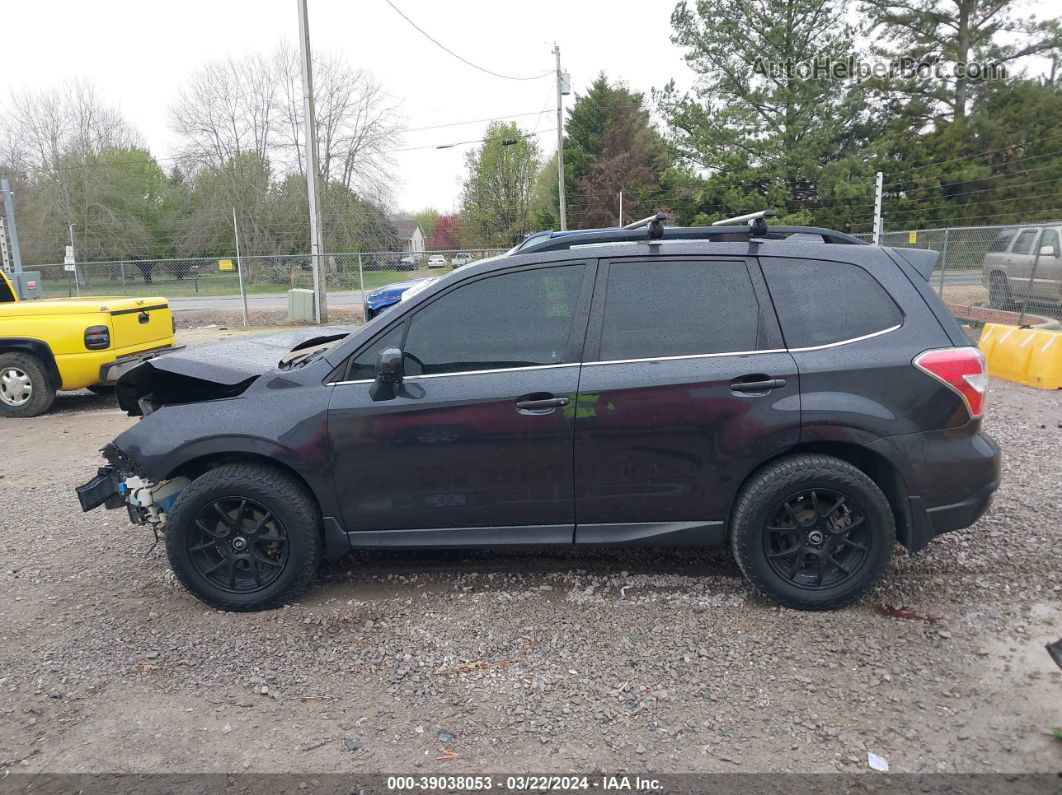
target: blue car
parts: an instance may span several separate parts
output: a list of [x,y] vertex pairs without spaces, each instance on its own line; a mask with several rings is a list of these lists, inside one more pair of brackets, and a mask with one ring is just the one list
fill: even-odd
[[[407,290],[425,287],[440,277],[428,277],[391,283],[378,288],[365,296],[364,307],[366,323],[388,308],[398,303]],[[557,231],[549,230],[528,234],[518,245],[498,256],[503,257],[524,251],[543,242],[573,234],[584,234],[588,232],[603,232],[620,230],[620,227],[598,229]],[[462,265],[453,270],[466,266]]]
[[367,294],[364,300],[365,319],[368,321],[374,318],[386,309],[398,303],[406,291],[426,284],[435,281],[437,277],[430,277],[391,283],[378,288]]

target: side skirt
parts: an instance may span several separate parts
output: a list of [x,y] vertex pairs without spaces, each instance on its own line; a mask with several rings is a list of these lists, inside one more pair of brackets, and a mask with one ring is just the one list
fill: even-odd
[[354,549],[399,549],[551,546],[687,547],[699,547],[725,544],[726,539],[725,523],[721,521],[707,522],[700,521],[678,522],[518,526],[498,527],[436,528],[344,532],[334,518],[328,517],[323,520],[327,555],[333,560]]
[[576,527],[575,544],[581,546],[699,547],[721,545],[726,542],[725,522],[720,521],[710,522],[693,521],[683,522],[591,524],[581,524]]

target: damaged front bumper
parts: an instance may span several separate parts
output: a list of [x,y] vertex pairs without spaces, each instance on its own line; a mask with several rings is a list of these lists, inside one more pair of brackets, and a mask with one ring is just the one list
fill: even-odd
[[164,530],[169,513],[180,494],[191,481],[186,477],[176,477],[156,483],[142,476],[122,469],[118,466],[110,465],[99,468],[96,476],[75,489],[84,513],[102,506],[108,509],[127,508],[132,523],[150,525],[156,530]]

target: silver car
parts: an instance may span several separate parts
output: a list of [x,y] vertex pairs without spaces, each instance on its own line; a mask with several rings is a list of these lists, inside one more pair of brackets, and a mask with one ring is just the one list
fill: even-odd
[[1007,309],[1029,302],[1054,304],[1062,302],[1062,221],[1050,221],[1039,224],[1025,225],[1009,228],[1001,232],[988,248],[982,266],[982,282],[989,291],[989,301],[992,308]]

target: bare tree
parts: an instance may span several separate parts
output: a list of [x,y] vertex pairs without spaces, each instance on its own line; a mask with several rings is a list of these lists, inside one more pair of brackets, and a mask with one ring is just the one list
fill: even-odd
[[267,160],[272,152],[277,124],[273,113],[277,105],[277,84],[272,62],[268,59],[252,53],[237,61],[231,58],[209,63],[192,76],[187,86],[179,91],[178,98],[170,109],[171,127],[181,139],[180,154],[192,171],[205,167],[217,167],[233,159],[250,154]]
[[[386,192],[391,181],[394,162],[391,153],[400,136],[399,106],[367,71],[353,68],[340,56],[334,53],[317,51],[314,55],[314,89],[320,168],[324,177],[362,195],[376,197]],[[291,172],[304,173],[303,99],[300,56],[297,49],[283,45],[274,57],[281,84],[282,143],[286,165]]]
[[0,116],[0,158],[13,171],[20,189],[16,193],[25,261],[30,262],[56,262],[62,255],[69,225],[74,223],[81,260],[131,253],[150,254],[154,241],[152,226],[162,187],[162,174],[152,157],[142,147],[140,136],[117,110],[105,104],[93,84],[75,80],[52,90],[24,91],[13,94]]
[[[304,174],[302,77],[297,49],[283,45],[271,56],[250,54],[242,58],[213,62],[196,73],[170,110],[173,129],[179,136],[182,168],[193,180],[191,215],[180,238],[186,251],[221,246],[227,234],[232,206],[236,208],[248,251],[286,250],[297,246],[307,216],[298,210],[298,183],[287,177]],[[335,223],[326,223],[326,228],[364,228],[364,219],[345,219],[338,216],[358,212],[363,203],[327,199],[351,194],[379,204],[387,195],[393,161],[389,155],[397,139],[399,124],[396,105],[366,71],[354,70],[340,56],[317,53],[314,60],[315,94],[321,169],[326,181],[343,188],[339,191],[325,190],[326,212]]]

